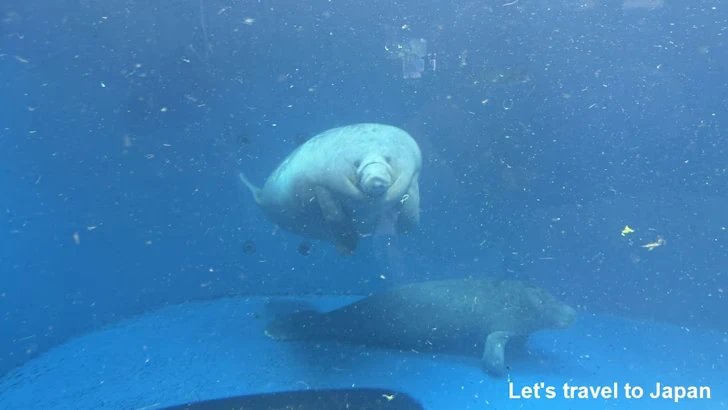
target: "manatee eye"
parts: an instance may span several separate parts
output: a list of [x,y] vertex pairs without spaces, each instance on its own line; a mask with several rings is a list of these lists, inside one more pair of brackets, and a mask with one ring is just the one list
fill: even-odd
[[359,168],[360,164],[361,166],[361,162],[360,160],[356,160],[354,163],[354,166],[357,168]]
[[385,161],[389,164],[391,164],[392,158],[389,156],[385,156]]

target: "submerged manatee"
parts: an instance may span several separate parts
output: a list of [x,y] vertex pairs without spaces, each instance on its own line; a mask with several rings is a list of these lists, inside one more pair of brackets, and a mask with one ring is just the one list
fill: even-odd
[[267,180],[262,188],[255,187],[241,172],[240,177],[253,194],[256,201],[269,220],[287,231],[308,238],[332,241],[340,254],[351,255],[357,248],[360,236],[370,235],[383,226],[393,225],[397,233],[407,232],[419,224],[420,217],[419,176],[422,162],[420,149],[414,139],[406,132],[396,127],[380,124],[357,124],[332,129],[315,136],[300,146],[283,161]]
[[577,312],[545,290],[516,280],[464,279],[410,284],[364,298],[354,303],[326,313],[307,310],[277,317],[265,330],[266,335],[277,340],[299,340],[320,341],[331,340],[407,351],[432,352],[481,357],[483,369],[494,376],[505,372],[505,349],[508,342],[525,344],[530,333],[546,329],[564,329],[573,325]]

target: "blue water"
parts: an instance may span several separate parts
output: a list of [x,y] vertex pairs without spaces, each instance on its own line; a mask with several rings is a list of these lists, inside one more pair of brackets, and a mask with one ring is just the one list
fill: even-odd
[[[143,407],[151,397],[168,404],[194,399],[294,388],[303,375],[309,387],[377,383],[412,393],[430,408],[475,408],[491,403],[502,408],[543,407],[545,402],[507,400],[507,383],[484,378],[476,367],[448,361],[343,347],[345,362],[325,365],[349,371],[336,377],[316,359],[301,360],[294,347],[272,343],[256,331],[264,325],[247,319],[245,300],[278,295],[365,295],[402,284],[475,275],[526,280],[548,289],[580,311],[578,326],[563,332],[547,332],[533,340],[536,359],[518,361],[510,376],[514,383],[626,383],[629,376],[646,386],[657,382],[713,386],[713,399],[677,403],[678,408],[720,408],[725,401],[726,318],[728,199],[725,35],[728,17],[721,1],[624,0],[460,2],[325,1],[293,5],[282,1],[177,0],[160,3],[5,0],[0,5],[0,371],[0,403],[11,408],[31,408],[30,398],[48,408]],[[415,138],[423,151],[421,228],[407,236],[365,238],[354,256],[341,258],[328,243],[314,241],[308,257],[297,252],[302,240],[268,223],[238,179],[240,170],[258,184],[304,139],[331,128],[361,122],[382,122],[403,128]],[[401,63],[383,48],[393,31],[400,38],[426,38],[428,53],[421,79],[403,80]],[[658,408],[654,401],[579,401],[578,407]],[[202,331],[216,350],[196,353]],[[244,364],[221,373],[227,355]],[[260,351],[250,357],[240,348],[250,344]],[[164,363],[176,350],[187,359]],[[378,360],[355,362],[362,353]],[[553,399],[554,409],[568,405]],[[255,253],[243,248],[251,240]]]

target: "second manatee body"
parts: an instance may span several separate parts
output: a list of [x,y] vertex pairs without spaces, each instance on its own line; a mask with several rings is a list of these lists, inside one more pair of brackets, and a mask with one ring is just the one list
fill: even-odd
[[276,318],[266,329],[266,335],[277,340],[337,341],[407,351],[433,352],[480,357],[484,370],[493,375],[501,375],[505,370],[505,349],[509,341],[524,344],[531,333],[547,329],[566,329],[575,321],[576,311],[545,290],[516,280],[464,279],[409,284],[392,290],[372,295],[330,312],[302,311]]

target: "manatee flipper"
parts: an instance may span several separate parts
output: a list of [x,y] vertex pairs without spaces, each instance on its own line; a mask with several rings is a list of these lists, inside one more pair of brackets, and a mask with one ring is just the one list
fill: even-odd
[[401,174],[392,184],[387,191],[386,200],[387,201],[401,200],[401,192],[407,192],[411,187],[413,185],[414,179],[417,175],[412,173],[407,173],[405,174]]
[[485,371],[495,376],[501,376],[505,371],[505,348],[508,341],[511,336],[510,332],[502,331],[495,331],[488,335],[482,357],[482,365]]
[[400,201],[402,205],[399,216],[398,216],[396,228],[398,233],[402,234],[412,230],[420,223],[420,205],[419,184],[416,178],[412,180],[412,181],[405,197],[401,198]]
[[261,204],[261,189],[249,181],[242,172],[241,173],[240,171],[239,176],[241,180],[251,192],[253,195],[257,203]]
[[326,188],[320,187],[315,187],[315,193],[318,204],[321,209],[323,217],[328,227],[332,234],[334,244],[338,253],[347,256],[352,255],[358,246],[359,240],[359,235],[354,227],[352,222],[345,213],[341,205],[331,194]]
[[323,318],[323,314],[315,310],[302,310],[294,313],[276,317],[266,328],[264,332],[269,338],[277,340],[303,340],[312,339],[326,335],[326,327]]

